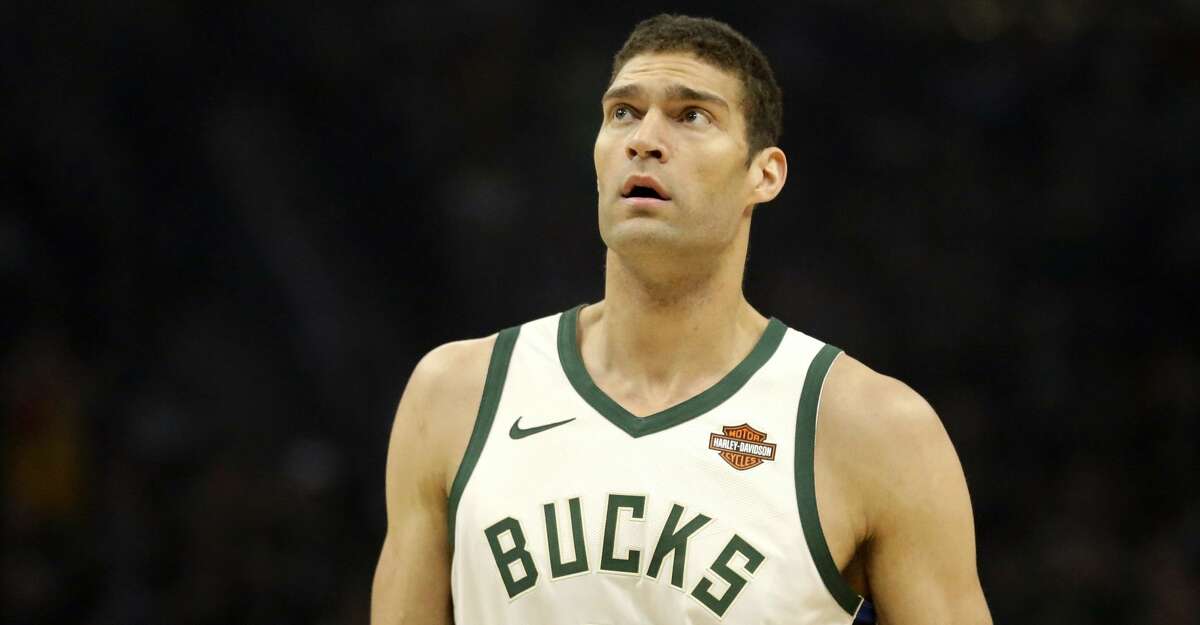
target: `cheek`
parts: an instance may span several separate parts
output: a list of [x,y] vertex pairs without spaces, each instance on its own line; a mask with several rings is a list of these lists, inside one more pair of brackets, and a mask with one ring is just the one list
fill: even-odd
[[594,145],[593,154],[593,159],[597,180],[597,184],[599,188],[603,188],[604,184],[604,175],[612,158],[613,140],[602,131],[598,136]]
[[693,172],[698,183],[694,188],[694,193],[689,194],[689,203],[704,209],[694,215],[705,223],[703,229],[716,239],[724,241],[733,236],[742,217],[746,198],[745,185],[747,172],[740,157],[734,158],[729,151],[723,149],[710,151],[697,161]]
[[729,150],[715,150],[698,160],[696,172],[696,179],[701,181],[701,187],[712,201],[722,204],[733,200],[743,194],[743,188],[746,172],[741,159],[732,158]]
[[593,148],[593,159],[594,167],[597,177],[598,182],[602,170],[601,157],[600,159],[601,151],[601,139],[597,138]]

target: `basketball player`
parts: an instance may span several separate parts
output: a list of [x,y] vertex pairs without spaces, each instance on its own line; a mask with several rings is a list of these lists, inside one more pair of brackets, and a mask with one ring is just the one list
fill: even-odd
[[777,144],[782,98],[766,59],[748,40],[720,22],[679,16],[660,16],[640,23],[616,56],[594,150],[601,236],[607,247],[604,300],[507,329],[491,337],[447,344],[432,351],[416,366],[399,405],[389,448],[386,484],[388,527],[373,586],[372,619],[374,624],[620,624],[739,623],[849,624],[872,611],[886,625],[990,624],[976,569],[972,514],[962,469],[937,415],[916,392],[834,348],[762,315],[745,300],[741,288],[753,209],[778,195],[787,178],[787,160]]

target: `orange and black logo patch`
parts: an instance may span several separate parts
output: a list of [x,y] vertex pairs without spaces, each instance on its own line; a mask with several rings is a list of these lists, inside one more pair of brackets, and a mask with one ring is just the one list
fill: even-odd
[[758,431],[745,423],[737,426],[722,426],[724,434],[710,433],[709,449],[718,451],[721,458],[737,470],[746,470],[757,466],[764,461],[771,461],[775,460],[776,444],[765,442],[768,436],[765,432]]

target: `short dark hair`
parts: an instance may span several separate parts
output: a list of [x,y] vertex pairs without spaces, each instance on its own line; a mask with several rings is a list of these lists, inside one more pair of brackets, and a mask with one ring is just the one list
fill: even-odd
[[749,146],[747,162],[762,149],[776,145],[782,132],[782,94],[766,57],[752,42],[727,24],[713,19],[679,15],[661,14],[639,22],[614,58],[609,82],[610,86],[623,66],[636,55],[647,53],[672,52],[687,52],[721,69],[732,73],[740,79],[743,88],[742,105],[747,122],[746,139]]

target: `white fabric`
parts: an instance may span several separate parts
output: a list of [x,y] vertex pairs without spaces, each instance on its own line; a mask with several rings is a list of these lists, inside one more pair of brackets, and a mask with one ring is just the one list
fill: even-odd
[[[823,343],[789,328],[774,355],[735,395],[705,414],[665,430],[635,439],[599,413],[572,388],[560,363],[557,345],[558,314],[524,324],[515,346],[499,406],[481,456],[465,488],[456,516],[452,577],[455,620],[460,625],[519,624],[574,625],[711,624],[716,623],[828,625],[853,621],[825,588],[806,545],[797,504],[794,474],[795,431],[798,403],[807,368]],[[703,577],[711,579],[711,594],[719,597],[729,585],[709,567],[736,533],[766,557],[721,618],[690,594]],[[509,598],[484,530],[508,516],[518,521],[539,576],[535,585],[515,598]],[[670,585],[674,558],[667,557],[655,580],[645,574],[673,503],[686,508],[678,528],[700,513],[713,519],[688,540],[683,590]],[[580,497],[589,567],[585,573],[552,580],[543,505],[555,502],[563,562],[575,560],[567,499]],[[768,435],[766,442],[776,444],[775,459],[746,470],[736,470],[709,447],[710,435],[744,423]],[[609,494],[643,495],[647,504],[643,521],[630,520],[630,510],[622,510],[617,525],[615,554],[622,558],[632,549],[642,552],[637,575],[600,571],[606,508]],[[514,441],[508,431],[519,417],[522,430],[574,417],[571,422]],[[745,576],[745,557],[734,556],[730,568]],[[510,533],[499,537],[504,551],[513,548]],[[519,564],[513,564],[514,579],[525,576]]]

